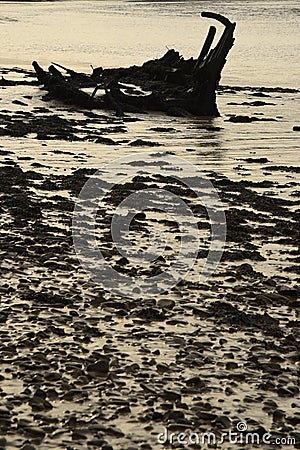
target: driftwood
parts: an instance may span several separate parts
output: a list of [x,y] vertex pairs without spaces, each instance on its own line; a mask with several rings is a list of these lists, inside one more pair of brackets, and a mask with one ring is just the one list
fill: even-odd
[[[216,32],[216,28],[211,26],[198,58],[186,60],[175,50],[169,50],[162,58],[148,61],[141,66],[132,66],[128,68],[110,69],[94,68],[91,75],[80,73],[53,62],[46,73],[35,60],[33,64],[38,80],[48,92],[47,98],[59,99],[67,103],[90,109],[114,109],[118,115],[129,112],[161,111],[171,115],[180,116],[190,115],[201,116],[218,116],[219,114],[216,102],[216,89],[221,78],[221,73],[226,61],[228,53],[234,42],[233,36],[236,24],[231,22],[224,16],[209,12],[203,12],[202,17],[214,19],[226,26],[223,33],[215,47],[211,49]],[[89,94],[81,89],[89,87],[94,88],[93,92]],[[62,74],[59,68],[65,71],[66,75]]]

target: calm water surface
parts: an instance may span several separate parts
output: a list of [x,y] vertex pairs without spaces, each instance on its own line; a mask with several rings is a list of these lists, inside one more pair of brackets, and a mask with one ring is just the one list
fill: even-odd
[[223,83],[230,84],[264,86],[284,86],[295,87],[299,86],[299,56],[300,38],[299,15],[300,9],[298,1],[222,1],[209,2],[205,1],[157,2],[111,1],[67,1],[38,3],[20,2],[0,2],[0,66],[29,66],[34,58],[47,65],[52,60],[78,69],[88,71],[91,65],[116,66],[142,63],[146,59],[161,56],[167,48],[175,47],[186,57],[197,56],[210,24],[210,20],[201,18],[198,13],[206,9],[224,14],[237,23],[236,44],[230,54],[223,78]]

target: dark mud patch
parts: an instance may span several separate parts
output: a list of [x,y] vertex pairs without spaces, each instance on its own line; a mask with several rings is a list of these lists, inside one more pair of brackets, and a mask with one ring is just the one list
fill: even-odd
[[270,171],[278,171],[287,172],[300,173],[300,167],[296,166],[284,166],[280,165],[278,166],[274,165],[272,166],[265,166],[264,169],[266,169]]
[[263,121],[276,121],[276,119],[272,118],[260,118],[253,116],[245,116],[239,115],[237,116],[231,116],[228,120],[229,122],[238,123],[249,123]]
[[[34,137],[39,140],[53,140],[76,141],[90,141],[107,145],[113,145],[118,144],[113,139],[100,135],[100,133],[120,133],[127,132],[121,121],[113,118],[105,117],[90,119],[66,118],[59,115],[50,113],[46,110],[47,114],[42,115],[38,115],[34,113],[21,111],[7,114],[0,114],[0,135],[20,138],[29,136]],[[119,124],[112,128],[103,127],[103,131],[99,129],[99,125],[107,125],[108,123]]]

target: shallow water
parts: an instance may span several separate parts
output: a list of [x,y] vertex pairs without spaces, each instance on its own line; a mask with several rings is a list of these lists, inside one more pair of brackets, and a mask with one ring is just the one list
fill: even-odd
[[300,35],[299,20],[300,5],[296,0],[278,1],[218,1],[216,6],[205,1],[157,2],[101,1],[69,1],[34,3],[24,2],[1,2],[0,13],[0,33],[1,39],[0,60],[2,65],[30,66],[32,60],[37,59],[43,64],[48,64],[53,60],[88,72],[91,64],[95,66],[115,66],[139,64],[148,59],[161,56],[167,48],[174,47],[186,57],[197,55],[207,32],[211,20],[199,18],[200,11],[211,10],[226,15],[231,20],[237,22],[236,44],[231,52],[224,72],[223,83],[228,84],[267,86],[284,86],[295,87],[299,86],[299,67],[298,62]]

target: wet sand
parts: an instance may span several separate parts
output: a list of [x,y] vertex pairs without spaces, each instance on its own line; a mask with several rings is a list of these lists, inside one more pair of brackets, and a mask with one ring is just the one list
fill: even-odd
[[[1,73],[10,83],[3,82],[0,91],[3,108],[0,115],[1,153],[0,177],[1,243],[1,334],[0,447],[29,449],[44,448],[158,449],[157,435],[165,429],[177,433],[188,430],[199,433],[233,431],[239,421],[247,422],[249,431],[293,438],[296,443],[286,448],[300,448],[299,421],[299,181],[298,146],[294,107],[300,92],[294,89],[221,87],[217,98],[223,117],[211,120],[183,119],[149,115],[127,115],[123,118],[99,111],[78,111],[58,103],[42,101],[42,94],[30,72],[8,68]],[[197,275],[207,253],[209,223],[202,209],[188,190],[160,175],[149,177],[145,174],[123,185],[122,193],[111,192],[105,213],[99,218],[100,234],[108,260],[125,273],[140,272],[119,257],[109,239],[109,228],[113,209],[120,198],[144,186],[167,187],[189,202],[203,232],[203,245],[197,263],[186,279],[168,292],[149,300],[118,297],[94,284],[80,266],[72,244],[71,221],[75,200],[88,177],[105,163],[119,156],[152,149],[154,154],[172,152],[200,166],[218,190],[225,208],[227,224],[227,244],[219,269],[204,285],[197,282]],[[175,242],[178,231],[159,216],[147,215],[134,220],[133,231],[142,241],[157,224],[163,224]],[[150,265],[149,273],[167,267],[173,257],[171,248],[165,259]],[[196,446],[185,446],[175,443],[173,448],[201,448]],[[230,443],[226,448],[238,448]]]

